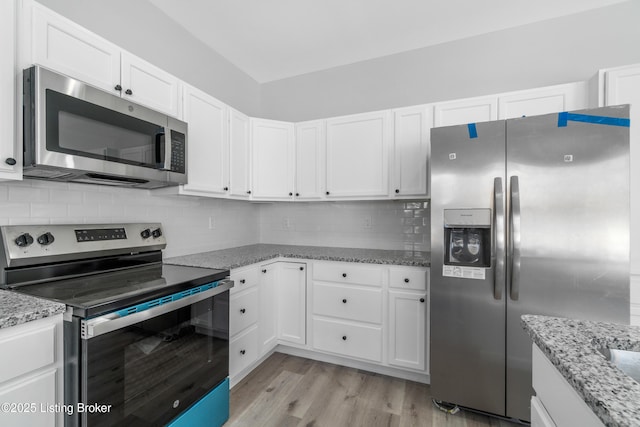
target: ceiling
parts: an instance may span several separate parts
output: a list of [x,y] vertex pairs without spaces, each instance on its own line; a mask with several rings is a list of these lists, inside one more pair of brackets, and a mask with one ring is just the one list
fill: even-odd
[[272,81],[388,55],[541,21],[620,3],[626,0],[408,0],[188,0],[148,0],[154,5],[196,37],[260,83]]

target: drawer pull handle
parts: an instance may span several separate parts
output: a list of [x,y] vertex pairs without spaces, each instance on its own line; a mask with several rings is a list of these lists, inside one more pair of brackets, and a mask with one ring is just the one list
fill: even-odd
[[264,269],[263,268],[262,273],[266,273],[267,271],[268,270]]
[[409,283],[410,282],[409,278],[405,278],[404,281],[405,283]]
[[243,314],[247,311],[245,310],[247,309],[243,308],[239,310],[241,311],[240,312]]
[[244,350],[240,350],[240,354],[243,355],[246,353],[246,350],[242,349]]
[[346,278],[347,276],[346,272],[345,274],[344,272],[342,275],[343,278]]
[[245,279],[241,279],[239,282],[242,284],[245,284],[246,282],[246,280]]
[[346,341],[347,340],[347,336],[345,335],[343,335],[342,338],[342,340]]
[[419,302],[420,301],[422,303],[426,302],[425,301],[425,299],[424,298],[420,298]]
[[347,303],[347,299],[342,299],[342,302],[346,304]]

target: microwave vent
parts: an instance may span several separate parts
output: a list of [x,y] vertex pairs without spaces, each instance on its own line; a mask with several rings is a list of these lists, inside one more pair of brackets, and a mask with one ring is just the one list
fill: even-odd
[[36,178],[57,179],[62,179],[70,177],[74,175],[73,173],[57,170],[44,169],[38,168],[34,168],[29,170],[25,169],[24,172],[24,176]]

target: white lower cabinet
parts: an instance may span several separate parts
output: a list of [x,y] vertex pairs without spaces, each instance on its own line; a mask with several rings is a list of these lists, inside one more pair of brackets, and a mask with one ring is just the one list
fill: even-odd
[[258,360],[258,344],[257,325],[254,324],[253,326],[231,338],[229,346],[229,376],[233,379],[249,366]]
[[230,276],[234,282],[234,286],[231,290],[229,309],[229,333],[230,337],[229,354],[229,375],[232,382],[248,367],[258,360],[258,330],[259,308],[259,265],[255,265],[232,270]]
[[259,354],[262,355],[270,351],[276,344],[277,336],[276,285],[277,267],[276,263],[269,264],[260,266],[260,273],[258,281],[259,297],[259,322],[258,326],[259,344]]
[[425,370],[426,344],[426,318],[427,306],[426,293],[414,292],[400,292],[389,290],[389,364],[393,365],[421,370]]
[[313,324],[314,348],[320,350],[329,352],[344,356],[356,358],[376,362],[382,362],[382,327],[331,320],[314,316]]
[[62,314],[0,330],[0,402],[7,406],[0,413],[0,426],[16,426],[21,425],[51,427],[63,425],[62,412],[46,409],[63,403],[62,344]]
[[277,337],[279,342],[285,342],[303,345],[306,343],[306,263],[279,262],[277,266],[276,291],[277,305],[276,303],[277,315]]

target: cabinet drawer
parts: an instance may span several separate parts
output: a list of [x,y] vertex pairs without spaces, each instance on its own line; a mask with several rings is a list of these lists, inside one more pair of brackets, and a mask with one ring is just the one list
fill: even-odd
[[349,324],[341,322],[314,318],[313,323],[313,336],[314,348],[325,351],[338,354],[377,362],[381,362],[382,356],[382,329],[379,327]]
[[0,334],[0,349],[10,349],[10,351],[0,351],[0,382],[6,381],[26,373],[54,363],[55,359],[54,353],[55,349],[55,325],[50,325],[37,329],[31,327],[34,325],[27,324],[15,326],[15,330],[10,329],[6,330],[6,334]]
[[229,371],[232,378],[258,359],[258,341],[257,326],[253,326],[230,341],[229,348]]
[[313,288],[313,310],[314,314],[336,317],[357,321],[376,323],[381,323],[382,319],[382,290],[378,289],[358,288],[345,285],[336,285],[321,283],[314,283]]
[[56,420],[57,416],[56,412],[52,411],[41,410],[41,406],[50,407],[48,406],[61,403],[56,398],[56,380],[58,375],[56,369],[51,369],[18,381],[11,383],[4,387],[0,388],[0,402],[9,404],[24,405],[28,407],[35,404],[35,410],[14,412],[8,411],[0,412],[0,425],[7,426],[49,427],[57,425]]
[[358,265],[351,263],[328,263],[316,262],[313,266],[313,279],[319,281],[326,281],[376,286],[382,286],[384,268],[378,266],[368,265]]
[[259,278],[259,267],[252,267],[246,269],[232,270],[230,275],[230,279],[234,281],[234,286],[231,290],[231,293],[237,293],[254,286],[257,285]]
[[258,288],[254,287],[241,294],[235,294],[230,298],[229,331],[230,336],[232,336],[258,321]]
[[389,286],[394,288],[420,290],[426,290],[427,278],[427,270],[423,268],[402,268],[390,267],[390,279]]

